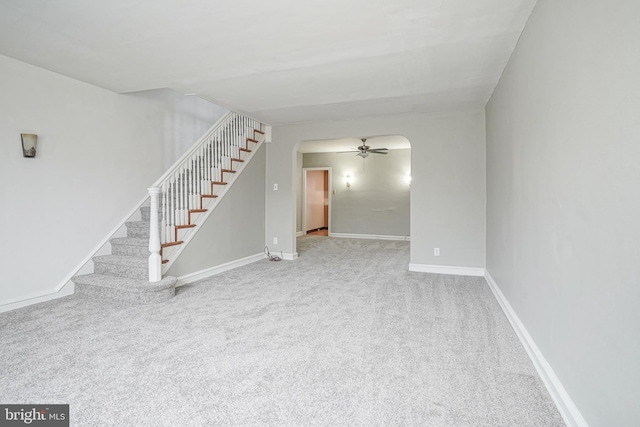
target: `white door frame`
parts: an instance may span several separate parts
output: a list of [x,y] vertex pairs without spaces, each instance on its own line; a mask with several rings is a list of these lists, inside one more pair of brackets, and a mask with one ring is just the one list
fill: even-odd
[[307,171],[328,171],[328,234],[332,233],[331,232],[331,211],[333,187],[332,184],[332,167],[310,167],[308,168],[303,168],[302,200],[302,216],[301,220],[302,228],[302,234],[305,235],[307,234],[306,225],[306,191],[307,175]]

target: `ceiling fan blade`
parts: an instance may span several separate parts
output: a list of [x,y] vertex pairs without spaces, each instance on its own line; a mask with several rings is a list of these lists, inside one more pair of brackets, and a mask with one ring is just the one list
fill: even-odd
[[384,148],[379,148],[381,149],[373,149],[367,150],[372,153],[384,154],[388,154],[388,149]]

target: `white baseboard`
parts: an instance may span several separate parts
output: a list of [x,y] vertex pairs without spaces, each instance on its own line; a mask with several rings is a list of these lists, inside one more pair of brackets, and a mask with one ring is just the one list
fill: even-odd
[[344,238],[367,239],[383,240],[406,241],[410,241],[410,236],[383,235],[360,234],[338,233],[329,233],[329,237]]
[[176,287],[177,287],[191,283],[225,272],[229,270],[243,266],[260,260],[265,259],[266,255],[262,252],[257,254],[222,264],[185,275],[178,277],[177,280]]
[[304,235],[305,233],[302,231],[297,231],[296,233],[296,237],[300,237]]
[[282,253],[282,255],[281,255],[283,260],[294,260],[298,258],[298,254],[297,252],[295,253]]
[[409,271],[430,273],[451,275],[470,276],[483,277],[485,274],[485,269],[483,268],[468,267],[452,266],[434,265],[420,264],[409,264]]
[[556,375],[551,367],[527,330],[496,283],[488,272],[485,272],[485,278],[491,290],[498,301],[510,323],[524,347],[563,418],[568,427],[588,427],[587,423]]
[[28,295],[19,299],[17,299],[0,302],[0,313],[9,311],[23,307],[47,301],[70,295],[74,293],[74,286],[73,282],[69,281],[67,283],[59,286],[59,289],[49,293],[37,294]]

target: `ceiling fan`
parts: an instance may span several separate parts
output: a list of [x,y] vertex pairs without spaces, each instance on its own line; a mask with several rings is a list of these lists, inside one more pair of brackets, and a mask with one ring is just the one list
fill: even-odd
[[384,155],[388,154],[388,149],[386,148],[371,148],[370,146],[366,145],[366,142],[367,138],[362,138],[361,137],[362,145],[357,147],[358,153],[355,155],[362,157],[363,159],[369,156],[370,153],[377,154],[384,154]]

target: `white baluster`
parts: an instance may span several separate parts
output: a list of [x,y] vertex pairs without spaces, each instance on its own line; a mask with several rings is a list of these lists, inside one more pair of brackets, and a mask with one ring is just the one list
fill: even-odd
[[222,181],[223,174],[221,169],[225,169],[224,157],[226,156],[226,144],[228,136],[228,128],[225,128],[225,129],[223,133],[223,138],[221,142],[221,162],[220,167],[221,171],[220,174],[221,178],[220,180]]
[[153,187],[148,189],[150,197],[150,227],[149,250],[151,253],[149,257],[149,282],[159,282],[162,278],[161,270],[162,264],[162,259],[160,253],[161,248],[160,243],[158,216],[158,196],[161,190],[158,188]]
[[188,188],[188,171],[185,166],[183,169],[183,205],[181,223],[182,225],[186,225],[188,216],[187,214],[188,210],[189,189]]
[[239,117],[238,127],[239,133],[238,137],[238,141],[235,147],[234,148],[234,157],[239,159],[240,157],[241,159],[240,147],[242,143],[242,141],[245,137],[245,132],[243,124],[242,119],[243,118]]
[[187,191],[186,206],[187,218],[184,224],[188,223],[188,212],[192,207],[192,198],[193,193],[192,178],[192,161],[190,161],[189,166],[186,170],[186,174],[187,180],[186,178]]
[[222,132],[218,132],[218,138],[216,141],[216,153],[214,171],[215,177],[215,181],[220,181],[220,163],[221,149],[220,151],[221,146]]
[[176,211],[175,226],[181,225],[181,214],[182,198],[181,193],[182,195],[182,188],[181,173],[178,171],[176,179]]
[[[201,168],[203,159],[202,156],[202,147],[200,147],[197,151],[196,153],[195,180],[197,190],[196,194],[198,195],[202,194],[203,183],[201,177]],[[198,205],[197,208],[201,208]]]
[[175,173],[171,180],[170,189],[171,187],[171,196],[170,201],[171,205],[170,214],[171,215],[169,231],[169,241],[174,242],[175,240],[176,203],[176,178]]
[[194,209],[199,209],[200,207],[198,202],[201,192],[202,185],[202,181],[200,176],[201,156],[200,154],[201,150],[200,148],[196,153],[196,156],[194,168],[194,182],[195,190],[194,205]]
[[188,193],[188,201],[187,212],[194,208],[194,197],[195,191],[194,180],[194,176],[193,172],[194,172],[193,158],[190,162],[187,172],[188,179],[187,182],[189,190]]
[[196,151],[196,157],[194,158],[193,165],[192,178],[193,194],[192,209],[198,209],[199,207],[197,203],[197,199],[199,196],[201,183],[199,179],[199,157]]
[[218,155],[216,161],[216,165],[217,169],[216,174],[216,181],[221,181],[221,171],[222,167],[221,163],[222,155],[222,143],[224,136],[224,131],[220,131],[220,138],[218,141],[217,145],[218,151]]
[[180,187],[181,194],[181,198],[180,221],[179,225],[186,225],[186,217],[185,212],[187,204],[186,196],[187,194],[186,172],[183,167],[181,174],[181,189]]
[[197,165],[198,163],[197,172],[198,194],[200,195],[204,194],[204,172],[203,167],[205,158],[204,157],[204,146],[198,150],[198,156]]
[[167,242],[166,230],[167,222],[167,217],[166,219],[167,213],[166,205],[167,199],[167,189],[166,182],[162,184],[162,188],[161,195],[162,195],[161,222],[160,229],[161,233],[160,238],[160,243],[163,244]]
[[218,163],[218,133],[220,132],[216,132],[216,136],[214,141],[213,142],[213,157],[211,157],[211,181],[217,181],[216,176],[216,166]]
[[229,140],[228,145],[229,148],[233,145],[236,137],[235,132],[235,120],[233,120],[230,127],[230,136]]
[[210,190],[211,186],[209,176],[210,178],[210,168],[209,170],[210,165],[211,141],[210,138],[208,143],[205,147],[205,155],[203,183],[203,194],[210,194]]
[[208,147],[208,142],[204,145],[203,150],[203,159],[201,167],[202,185],[202,194],[209,194],[209,192],[208,187],[206,183],[207,181]]
[[174,184],[174,221],[173,225],[175,226],[179,225],[180,217],[180,198],[179,194],[180,194],[179,188],[180,178],[179,173],[176,173]]
[[190,191],[189,185],[190,187],[190,170],[186,168],[185,169],[185,203],[184,216],[184,220],[183,224],[187,224],[188,222],[188,211],[190,208],[190,200],[191,196]]
[[[186,165],[184,170],[185,182],[185,202],[184,209],[187,213],[190,208],[191,191],[190,187],[191,175],[190,170],[189,170]],[[188,215],[185,214],[185,219],[184,224],[186,224]]]
[[[195,157],[192,163],[192,192],[193,192],[191,209],[195,209],[199,208],[197,205],[196,200],[200,192],[200,183],[198,177],[198,159],[199,158]],[[196,155],[197,157],[197,152]]]
[[240,141],[240,125],[239,127],[238,117],[236,117],[234,121],[234,136],[235,136],[233,144],[231,156],[236,158],[236,148],[238,145]]
[[211,194],[211,186],[210,182],[212,181],[211,176],[211,165],[213,153],[213,147],[211,141],[210,142],[208,148],[208,150],[206,160],[207,160],[205,172],[206,172],[206,182],[207,194]]
[[223,169],[229,169],[227,160],[229,155],[229,147],[230,141],[232,137],[232,133],[231,129],[227,128],[227,133],[224,145],[224,156]]
[[165,237],[166,242],[172,242],[170,231],[172,223],[171,206],[171,182],[170,177],[168,182],[167,180],[167,190],[166,194],[167,200],[166,218],[166,222]]
[[224,137],[222,143],[222,148],[221,167],[220,165],[221,171],[221,180],[223,180],[224,175],[222,172],[223,169],[226,169],[226,164],[225,160],[227,153],[227,146],[229,135],[229,131],[228,126],[225,130]]
[[183,176],[182,169],[181,169],[178,176],[178,185],[176,193],[178,197],[177,207],[178,207],[177,211],[176,226],[184,224],[182,222],[183,200],[183,191],[184,193],[183,186],[184,188],[183,180],[184,182]]

